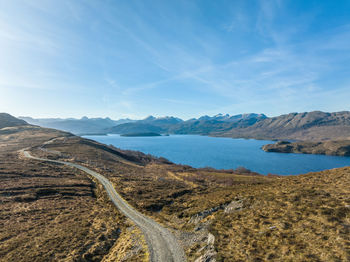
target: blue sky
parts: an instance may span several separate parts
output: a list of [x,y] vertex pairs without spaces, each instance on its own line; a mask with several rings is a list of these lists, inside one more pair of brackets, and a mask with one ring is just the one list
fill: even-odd
[[255,1],[167,0],[112,0],[49,1],[45,0],[0,0],[0,111],[17,115],[29,115],[35,117],[88,117],[141,118],[151,115],[159,116],[172,115],[186,119],[207,114],[227,113],[232,114],[255,112],[273,116],[285,113],[317,110],[328,111],[350,110],[350,1],[274,0]]

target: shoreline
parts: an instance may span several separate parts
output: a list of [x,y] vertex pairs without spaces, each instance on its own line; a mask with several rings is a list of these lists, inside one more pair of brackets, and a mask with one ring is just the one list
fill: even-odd
[[[113,141],[106,141],[105,139],[101,139],[101,140],[96,137],[85,136],[82,138],[86,138],[94,140],[100,143],[111,144],[116,147],[126,150],[138,151],[143,153],[152,155],[156,157],[161,157],[169,160],[169,161],[179,165],[189,166],[195,168],[201,169],[209,168],[230,172],[235,169],[240,167],[244,167],[254,172],[261,174],[265,176],[269,175],[286,176],[292,176],[310,173],[311,172],[318,172],[335,168],[338,168],[350,166],[350,157],[349,159],[349,163],[342,165],[343,164],[330,166],[329,165],[324,168],[300,168],[299,167],[300,171],[295,171],[299,168],[292,168],[288,173],[288,164],[284,164],[287,168],[280,167],[281,172],[277,171],[273,169],[269,170],[262,167],[255,168],[252,166],[247,165],[244,161],[240,164],[228,166],[213,165],[212,161],[209,161],[209,164],[203,163],[204,164],[197,163],[193,163],[197,160],[191,161],[184,161],[183,157],[180,159],[171,157],[165,153],[165,154],[156,153],[147,151],[143,148],[128,147],[124,147],[117,143],[113,143]],[[343,159],[346,163],[348,158],[341,156],[336,156],[313,154],[298,154],[297,158],[304,157],[308,160],[311,155],[314,156],[326,157],[330,159],[329,157],[334,157]],[[283,157],[283,154],[279,153],[282,157],[277,157],[275,156],[270,159],[268,156],[270,166],[273,161],[288,161],[288,158]],[[179,135],[170,135],[169,137],[175,137],[189,136],[200,137],[217,138],[215,137],[199,135]],[[262,140],[250,139],[239,138],[235,138],[232,140],[247,141],[260,141]],[[113,136],[120,138],[123,138],[117,134],[111,134],[110,138],[113,140]],[[266,145],[261,145],[256,149],[265,153],[262,148]],[[298,160],[294,160],[294,161],[303,163],[303,160]],[[265,143],[267,144],[272,142],[274,142],[270,140]],[[225,159],[221,159],[221,161],[225,162]],[[216,149],[207,149],[211,151]],[[315,162],[314,158],[310,159]],[[319,163],[323,163],[322,159]],[[106,139],[109,136],[104,136]],[[142,143],[143,140],[138,140]],[[292,160],[295,159],[292,155]],[[128,139],[123,141],[129,141]],[[211,160],[210,156],[208,156]]]

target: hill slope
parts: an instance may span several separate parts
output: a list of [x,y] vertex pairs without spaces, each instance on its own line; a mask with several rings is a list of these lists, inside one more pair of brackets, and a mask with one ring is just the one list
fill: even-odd
[[33,154],[40,157],[78,163],[107,177],[125,200],[138,210],[174,231],[182,242],[189,261],[203,260],[230,261],[348,261],[350,257],[348,248],[350,217],[350,167],[290,177],[262,176],[241,169],[233,170],[197,169],[176,164],[134,151],[122,150],[56,130],[32,126],[27,128],[15,127],[4,129],[14,131],[10,134],[0,134],[0,222],[5,230],[0,230],[0,261],[48,261],[52,260],[89,261],[143,261],[147,259],[147,251],[140,231],[114,208],[100,185],[77,170],[54,164],[22,159],[16,150],[28,147]]
[[235,128],[223,133],[213,132],[216,134],[221,136],[254,138],[275,139],[285,139],[308,140],[314,141],[319,140],[350,139],[350,112],[346,111],[342,112],[328,113],[317,111],[312,112],[298,113],[292,113],[271,118],[267,118],[257,122],[251,126]]
[[19,126],[28,125],[28,123],[26,121],[16,118],[9,114],[5,113],[0,113],[0,128],[9,127]]
[[[139,211],[149,216],[175,231],[183,243],[189,261],[203,260],[230,261],[349,261],[349,253],[347,248],[350,222],[349,194],[350,168],[343,168],[297,176],[284,177],[264,176],[233,170],[198,169],[164,162],[136,152],[119,150],[112,147],[78,137],[70,136],[56,139],[44,145],[39,145],[31,149],[32,153],[40,157],[75,162],[101,173],[111,181],[123,198]],[[3,255],[7,260],[18,261],[22,256],[32,261],[34,255],[46,258],[53,251],[58,261],[66,253],[74,260],[119,261],[127,254],[124,249],[114,248],[137,242],[137,237],[127,242],[122,237],[133,229],[117,212],[114,225],[112,212],[96,191],[97,198],[94,202],[88,181],[81,174],[55,166],[34,162],[23,167],[23,160],[17,158],[14,152],[11,162],[4,158],[2,178],[4,182],[0,183],[4,192],[0,197],[2,217],[6,223],[6,234],[1,234]],[[21,224],[26,230],[18,230],[18,219],[22,219]],[[142,252],[138,257],[130,261],[143,261]],[[28,187],[28,179],[34,184],[36,188]],[[120,236],[113,234],[119,227]],[[21,140],[18,147],[25,146]],[[14,201],[32,201],[27,203]],[[140,250],[135,247],[130,250]],[[73,233],[74,239],[70,239]]]

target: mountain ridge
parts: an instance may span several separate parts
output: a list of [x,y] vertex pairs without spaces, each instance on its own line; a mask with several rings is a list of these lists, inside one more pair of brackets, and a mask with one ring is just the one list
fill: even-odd
[[219,114],[212,116],[205,115],[197,118],[186,120],[171,116],[159,117],[149,116],[141,120],[122,119],[118,120],[113,120],[109,118],[90,118],[84,117],[80,119],[62,119],[58,118],[48,119],[37,119],[26,117],[19,117],[29,123],[45,127],[54,128],[78,134],[105,134],[110,133],[114,134],[143,133],[152,132],[166,134],[195,134],[224,137],[262,139],[275,140],[307,140],[312,141],[335,140],[345,140],[350,139],[350,111],[332,112],[313,111],[299,113],[295,112],[273,117],[269,117],[263,114],[253,113],[232,115],[226,114]]
[[232,116],[220,114],[211,117],[206,115],[201,117],[175,123],[162,124],[159,118],[146,119],[120,125],[104,130],[108,133],[114,133],[119,134],[124,133],[143,132],[153,132],[175,134],[195,134],[238,138],[269,139],[312,140],[310,141],[325,140],[350,139],[350,111],[335,112],[331,113],[318,111],[311,111],[313,112],[293,113],[286,114],[275,117],[267,117],[266,115],[253,113],[249,114],[241,114]]
[[251,126],[243,128],[230,130],[230,131],[219,135],[233,137],[239,137],[271,139],[283,139],[306,140],[316,141],[319,140],[329,140],[350,139],[350,112],[348,111],[335,112],[331,113],[318,111],[311,111],[313,112],[292,113],[266,119],[258,122]]

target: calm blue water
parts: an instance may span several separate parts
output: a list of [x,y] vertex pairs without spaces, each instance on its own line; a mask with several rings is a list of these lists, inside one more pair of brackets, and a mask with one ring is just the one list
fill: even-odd
[[161,157],[160,156],[164,157],[175,163],[190,165],[194,167],[213,167],[219,169],[232,169],[242,166],[259,173],[264,174],[270,173],[283,175],[298,174],[346,166],[350,166],[350,157],[342,157],[318,155],[296,154],[268,153],[259,148],[263,145],[274,142],[272,141],[253,140],[222,138],[217,138],[204,136],[188,135],[176,135],[157,137],[122,137],[118,135],[110,135],[106,136],[83,136],[86,138],[92,139],[105,144],[111,144],[118,148],[125,149],[135,150]]

